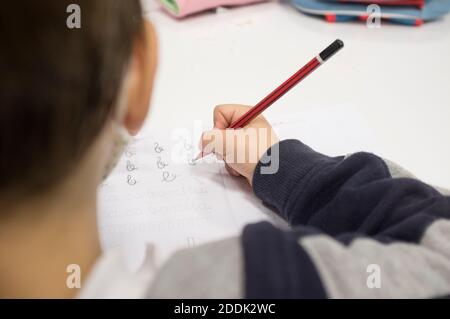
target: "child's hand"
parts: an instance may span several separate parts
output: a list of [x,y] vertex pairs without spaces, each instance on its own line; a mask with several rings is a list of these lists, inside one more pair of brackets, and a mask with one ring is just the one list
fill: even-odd
[[214,111],[214,129],[210,131],[203,133],[201,143],[203,155],[213,153],[226,162],[226,166],[229,173],[235,176],[244,176],[251,185],[252,179],[257,163],[265,152],[272,146],[279,141],[271,126],[262,115],[258,116],[243,129],[227,129],[232,123],[238,119],[248,111],[251,107],[240,105],[218,105]]

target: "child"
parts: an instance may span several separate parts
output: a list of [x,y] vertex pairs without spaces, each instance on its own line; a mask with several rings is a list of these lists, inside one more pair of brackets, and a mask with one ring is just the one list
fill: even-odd
[[[96,191],[105,173],[109,171],[124,131],[134,135],[138,132],[147,114],[156,65],[156,40],[152,26],[142,21],[139,0],[79,1],[82,17],[81,29],[66,28],[66,9],[71,1],[31,1],[5,2],[0,13],[0,35],[3,43],[0,58],[1,79],[0,110],[0,297],[128,297],[133,298],[184,297],[316,298],[337,297],[442,297],[450,294],[450,199],[433,188],[414,179],[400,168],[373,155],[364,153],[332,158],[315,152],[296,140],[279,141],[262,115],[245,128],[211,141],[204,133],[203,146],[227,160],[231,152],[257,155],[258,162],[226,163],[231,174],[244,176],[252,186],[256,196],[276,209],[293,227],[288,231],[280,230],[265,222],[247,226],[241,236],[179,252],[159,269],[152,265],[152,244],[148,250],[148,259],[137,273],[128,273],[118,252],[110,251],[100,256],[96,220]],[[221,132],[249,108],[244,106],[222,105],[214,110],[214,133]],[[268,147],[259,150],[254,144],[230,146],[229,139],[256,128],[269,132],[256,137]],[[74,264],[79,266],[82,275],[81,290],[71,289],[67,269]],[[273,174],[263,174],[263,169],[278,151],[279,167]]]

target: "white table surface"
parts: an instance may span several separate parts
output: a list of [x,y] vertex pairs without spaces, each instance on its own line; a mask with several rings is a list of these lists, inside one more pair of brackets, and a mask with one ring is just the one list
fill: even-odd
[[[191,127],[196,119],[212,126],[212,111],[215,104],[234,103],[253,105],[307,62],[336,38],[344,40],[345,48],[266,112],[268,118],[296,113],[305,115],[304,122],[311,115],[318,121],[317,113],[324,117],[324,123],[302,128],[305,136],[314,136],[316,128],[328,140],[322,144],[338,145],[343,152],[362,150],[372,151],[397,162],[428,183],[450,188],[450,15],[439,21],[416,27],[382,24],[381,29],[370,29],[361,23],[332,24],[301,14],[289,5],[272,2],[199,15],[183,20],[175,20],[158,9],[153,0],[147,0],[146,14],[156,26],[159,38],[159,68],[150,115],[143,129],[144,134],[159,128]],[[336,114],[341,115],[340,122],[330,128]],[[309,145],[322,151],[327,149],[327,145]],[[358,143],[348,143],[348,136],[354,136]]]

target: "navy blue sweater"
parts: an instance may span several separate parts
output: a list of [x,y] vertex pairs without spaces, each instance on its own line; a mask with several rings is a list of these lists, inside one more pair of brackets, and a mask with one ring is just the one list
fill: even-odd
[[266,222],[250,225],[245,228],[242,238],[245,260],[245,295],[249,298],[402,297],[438,297],[450,294],[450,197],[446,197],[432,187],[415,179],[398,167],[372,154],[359,153],[346,157],[329,157],[318,153],[297,140],[287,140],[278,144],[279,150],[279,170],[274,174],[262,174],[261,169],[269,160],[270,150],[257,166],[253,180],[253,190],[258,197],[277,211],[293,227],[289,231],[281,230]]

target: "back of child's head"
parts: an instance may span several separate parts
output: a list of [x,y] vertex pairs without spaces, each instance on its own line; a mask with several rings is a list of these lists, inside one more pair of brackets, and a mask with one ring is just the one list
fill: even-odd
[[84,154],[113,114],[126,68],[132,52],[134,39],[142,32],[143,25],[141,9],[139,0],[78,0],[80,28],[70,26],[72,12],[67,7],[75,1],[55,0],[16,0],[3,2],[0,12],[0,88],[0,196],[27,195],[51,188],[63,179]]

